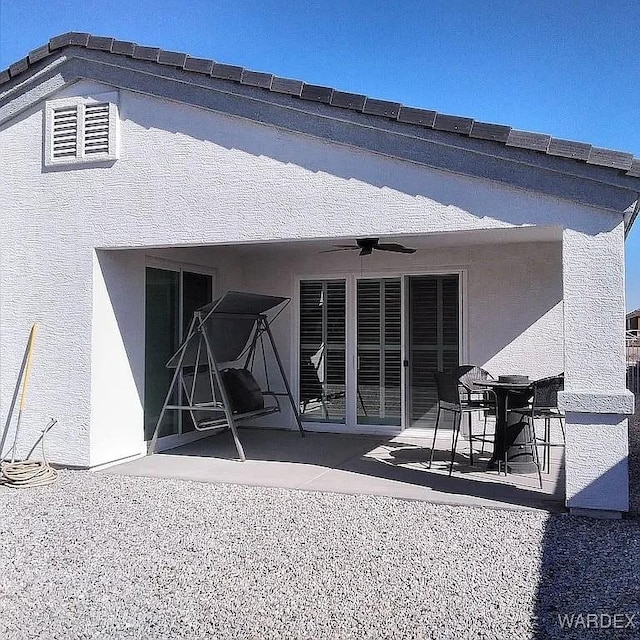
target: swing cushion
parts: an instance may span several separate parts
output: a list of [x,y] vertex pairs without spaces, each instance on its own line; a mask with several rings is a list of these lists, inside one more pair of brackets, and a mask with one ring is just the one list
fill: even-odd
[[232,408],[233,414],[240,414],[263,409],[264,407],[264,397],[258,384],[249,370],[245,369],[239,369],[229,368],[221,371],[221,376],[227,392]]

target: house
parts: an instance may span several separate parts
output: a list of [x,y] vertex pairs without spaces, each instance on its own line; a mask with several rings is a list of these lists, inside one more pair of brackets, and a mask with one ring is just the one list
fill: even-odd
[[[633,413],[633,395],[625,388],[624,293],[624,239],[639,209],[640,161],[625,153],[375,99],[182,54],[83,33],[69,33],[54,38],[0,73],[0,198],[2,209],[0,313],[1,341],[1,419],[6,421],[31,322],[41,323],[20,442],[29,447],[50,414],[60,421],[48,439],[48,457],[57,464],[91,468],[143,454],[169,382],[164,364],[176,348],[193,309],[228,290],[288,296],[293,300],[273,327],[295,396],[305,402],[305,427],[318,430],[387,433],[431,427],[435,410],[432,371],[465,362],[481,365],[496,375],[517,373],[537,378],[565,371],[565,389],[559,401],[566,412],[566,504],[576,513],[619,513],[628,510],[628,416]],[[367,238],[417,249],[415,253],[326,251]],[[194,437],[192,424],[176,418],[165,423],[160,435],[165,447]],[[331,391],[325,405],[306,401],[319,380]],[[294,428],[293,415],[283,413],[260,424]]]
[[637,337],[640,333],[640,309],[637,309],[626,314],[626,329],[628,337]]

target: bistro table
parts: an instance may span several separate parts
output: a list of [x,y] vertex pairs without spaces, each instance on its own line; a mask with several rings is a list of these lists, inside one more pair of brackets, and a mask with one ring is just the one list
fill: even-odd
[[488,465],[489,469],[499,468],[499,463],[505,460],[505,451],[507,452],[508,466],[511,470],[522,473],[532,473],[537,470],[532,444],[528,443],[524,429],[526,421],[522,414],[511,410],[527,406],[532,395],[531,386],[534,382],[523,376],[502,376],[497,380],[482,380],[474,381],[474,385],[490,388],[496,396],[496,422],[493,453]]

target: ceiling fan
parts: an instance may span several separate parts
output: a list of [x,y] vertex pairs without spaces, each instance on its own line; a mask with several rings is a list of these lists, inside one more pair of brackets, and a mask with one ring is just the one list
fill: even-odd
[[358,238],[355,245],[334,245],[333,249],[326,250],[320,252],[322,253],[344,251],[359,250],[359,256],[366,256],[371,255],[374,250],[402,253],[411,254],[415,253],[416,249],[403,246],[404,245],[393,243],[380,243],[378,238]]

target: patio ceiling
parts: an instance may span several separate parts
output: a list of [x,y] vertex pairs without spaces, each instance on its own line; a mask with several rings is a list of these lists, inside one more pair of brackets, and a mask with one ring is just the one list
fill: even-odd
[[[437,248],[539,242],[560,242],[562,238],[562,230],[558,227],[527,226],[527,227],[481,230],[476,230],[442,233],[433,233],[421,235],[378,235],[386,241],[400,241],[407,246],[419,249],[432,249]],[[258,248],[263,253],[278,252],[319,252],[332,248],[333,244],[349,243],[356,239],[352,236],[337,236],[332,238],[304,239],[294,238],[284,241],[257,243],[239,243],[231,245],[203,245],[195,243],[187,247],[205,247],[231,248],[240,253],[253,252]],[[161,249],[175,248],[175,245],[148,247],[148,249]],[[373,237],[377,234],[363,234],[358,237]]]

